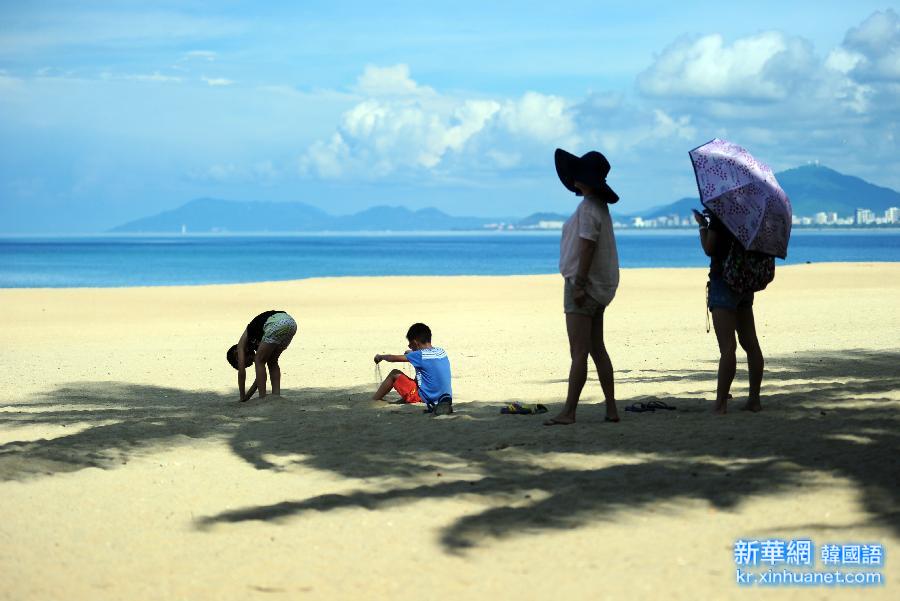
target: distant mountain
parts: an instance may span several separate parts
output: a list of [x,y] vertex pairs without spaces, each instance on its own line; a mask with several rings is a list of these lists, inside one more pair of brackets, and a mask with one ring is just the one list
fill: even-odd
[[[794,215],[811,216],[819,212],[835,212],[842,216],[855,215],[856,208],[868,208],[880,214],[890,207],[900,207],[900,193],[892,189],[874,185],[858,177],[842,174],[827,167],[816,165],[807,165],[776,173],[776,178],[790,199]],[[687,197],[671,203],[628,215],[626,219],[637,217],[648,219],[675,214],[682,216],[689,216],[692,208],[701,209],[699,197]]]
[[191,201],[180,207],[157,215],[132,221],[109,230],[116,233],[176,233],[185,230],[192,233],[219,232],[247,232],[346,231],[406,231],[482,229],[485,224],[497,220],[483,218],[450,216],[432,207],[415,211],[402,207],[378,206],[351,215],[335,216],[307,204],[296,202],[266,202],[238,201],[204,198]]
[[190,232],[290,231],[299,230],[313,231],[326,229],[334,217],[317,208],[303,203],[245,202],[206,198],[201,198],[189,202],[175,209],[126,223],[109,231],[117,233],[158,233],[181,232],[183,226]]
[[[378,206],[351,215],[335,216],[305,203],[246,202],[201,198],[189,202],[178,208],[118,226],[111,232],[178,233],[184,229],[192,233],[215,232],[233,232],[364,231],[482,230],[489,223],[503,222],[522,228],[537,227],[540,221],[565,221],[570,215],[545,212],[532,214],[520,220],[513,218],[485,218],[452,216],[434,208],[411,210],[404,207]],[[808,165],[777,173],[776,177],[790,198],[795,215],[812,216],[819,211],[836,212],[841,216],[854,215],[857,208],[868,208],[879,214],[891,206],[900,207],[900,192],[871,184],[857,177],[845,175],[823,166]],[[629,214],[620,213],[620,204],[612,214],[615,221],[628,223],[633,218],[653,219],[674,214],[683,217],[690,216],[690,208],[701,208],[698,197],[686,197],[672,203]]]
[[900,193],[892,189],[874,185],[860,178],[843,174],[826,167],[817,165],[807,165],[777,173],[776,177],[789,197],[795,214],[809,216],[821,211],[828,212],[836,212],[841,215],[855,214],[856,208],[869,208],[879,214],[893,206],[900,207]]
[[414,211],[404,207],[377,206],[352,215],[332,218],[332,225],[329,229],[339,231],[360,231],[364,230],[387,231],[418,231],[482,229],[485,224],[496,220],[483,218],[450,216],[435,208],[427,208]]

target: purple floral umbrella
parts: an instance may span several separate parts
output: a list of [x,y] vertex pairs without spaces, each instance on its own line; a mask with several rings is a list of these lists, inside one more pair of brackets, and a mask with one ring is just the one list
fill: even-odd
[[695,172],[701,203],[719,218],[745,249],[755,251],[782,258],[786,258],[792,220],[792,209],[789,199],[778,183],[771,169],[757,160],[740,145],[716,138],[688,152]]

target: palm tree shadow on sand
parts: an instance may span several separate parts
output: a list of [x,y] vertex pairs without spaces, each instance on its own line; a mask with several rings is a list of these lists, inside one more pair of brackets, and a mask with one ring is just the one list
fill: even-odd
[[[278,521],[302,519],[306,514],[345,508],[378,509],[464,495],[478,500],[479,509],[453,521],[441,531],[441,544],[453,553],[494,539],[548,530],[570,528],[675,501],[702,500],[721,510],[733,510],[751,498],[800,490],[823,473],[854,482],[869,519],[862,525],[888,527],[900,535],[900,417],[900,352],[847,351],[816,355],[807,353],[769,359],[764,387],[765,412],[755,415],[739,413],[721,419],[702,411],[696,397],[658,397],[680,408],[664,415],[630,416],[617,425],[602,424],[600,414],[585,406],[578,426],[542,428],[537,417],[499,415],[497,403],[461,402],[456,415],[434,419],[422,415],[418,406],[372,405],[366,389],[304,389],[283,400],[239,404],[217,393],[125,384],[79,384],[54,390],[30,402],[3,406],[0,421],[3,426],[54,425],[73,429],[54,438],[0,444],[0,480],[48,477],[89,467],[116,469],[134,457],[171,449],[201,439],[220,440],[255,469],[292,472],[311,468],[365,481],[358,490],[246,507],[196,519],[198,530],[249,520]],[[661,372],[642,377],[714,382],[714,369]],[[709,437],[697,437],[698,429],[712,430],[721,442],[710,447]],[[638,391],[642,376],[628,376]],[[571,461],[553,459],[573,453]],[[415,427],[397,427],[416,420]]]

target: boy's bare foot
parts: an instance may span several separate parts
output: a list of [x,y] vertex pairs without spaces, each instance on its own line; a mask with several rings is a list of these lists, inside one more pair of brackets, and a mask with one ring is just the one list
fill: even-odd
[[753,400],[749,399],[742,408],[743,411],[747,411],[755,413],[762,411],[761,403],[759,399]]
[[571,425],[575,423],[575,419],[574,415],[560,414],[544,422],[543,425],[547,426],[564,425]]

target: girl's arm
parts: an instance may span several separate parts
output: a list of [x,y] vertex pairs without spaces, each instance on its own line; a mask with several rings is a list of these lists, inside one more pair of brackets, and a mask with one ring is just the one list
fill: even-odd
[[[250,397],[245,398],[245,388],[246,372],[245,367],[247,355],[246,351],[246,347],[248,335],[246,328],[237,344],[238,382],[239,393],[241,402]],[[254,380],[254,383],[251,387],[251,396],[253,391],[255,391],[256,384]]]
[[257,383],[255,379],[253,383],[250,387],[245,396],[242,395],[241,402],[245,402],[249,400],[253,395],[256,391],[257,387]]

